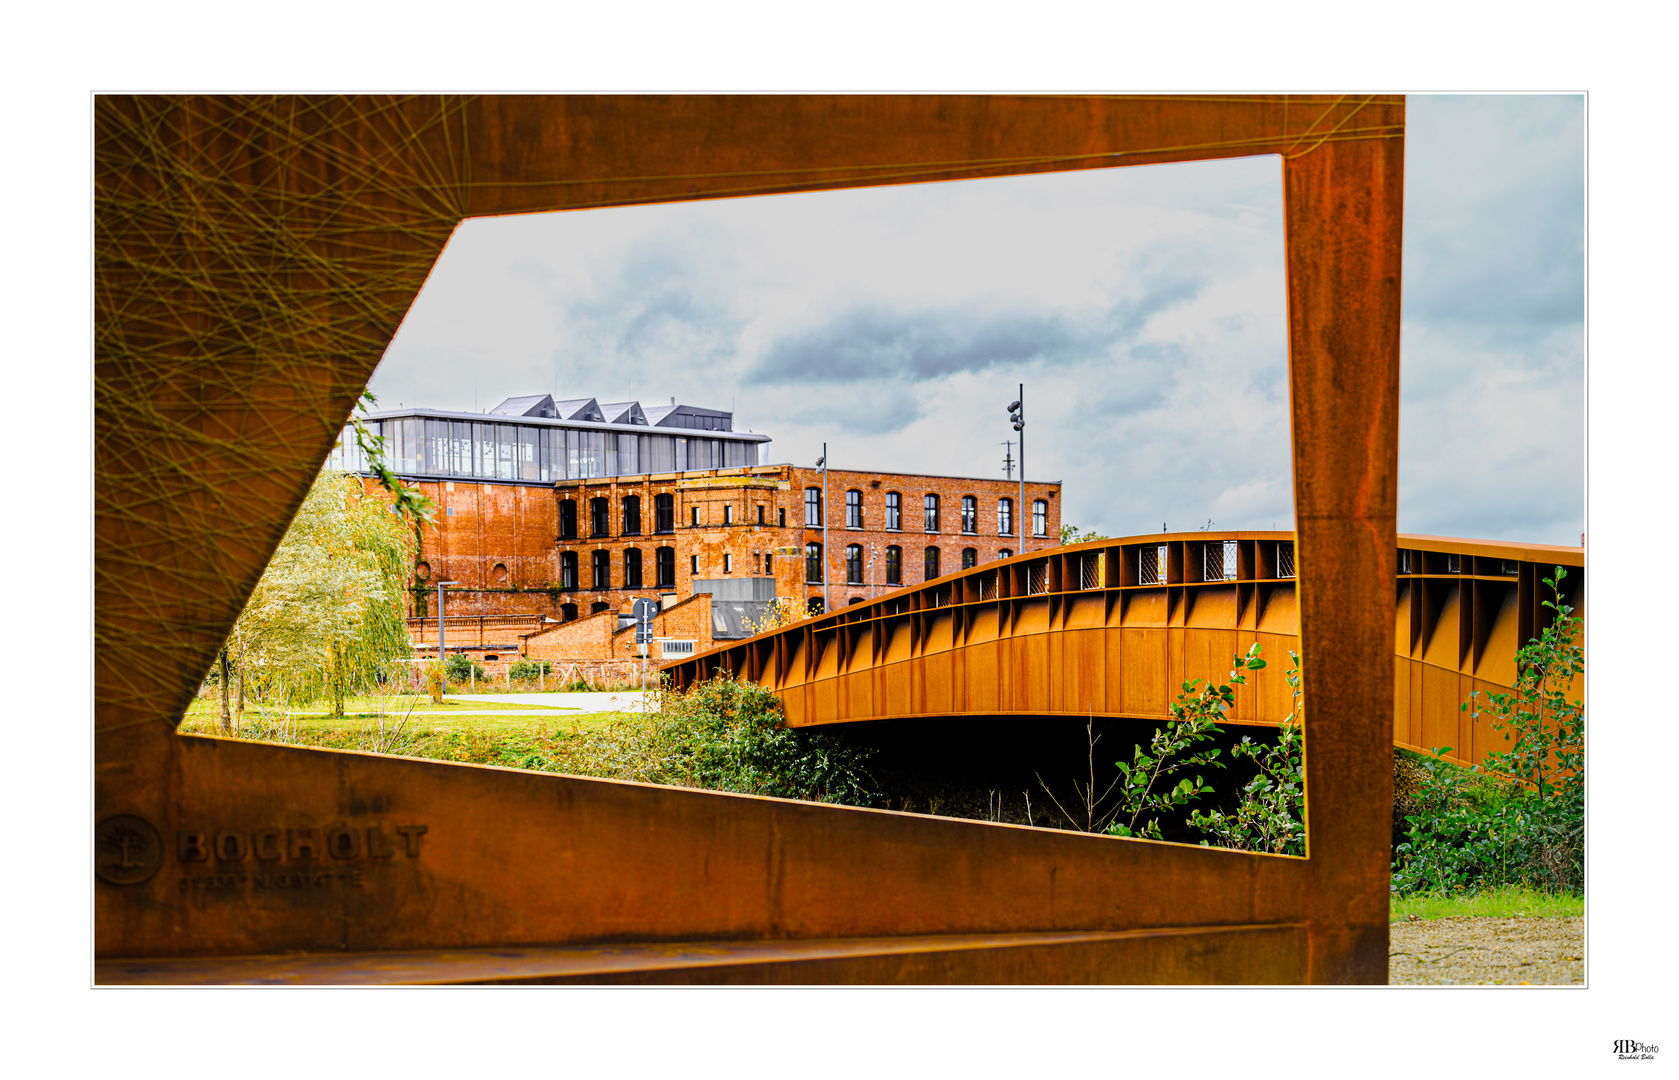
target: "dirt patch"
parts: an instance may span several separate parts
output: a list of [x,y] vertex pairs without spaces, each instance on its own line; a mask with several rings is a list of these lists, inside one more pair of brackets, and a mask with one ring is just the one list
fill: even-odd
[[1584,985],[1584,919],[1577,917],[1547,918],[1520,917],[1510,918],[1453,917],[1394,922],[1390,927],[1389,985]]

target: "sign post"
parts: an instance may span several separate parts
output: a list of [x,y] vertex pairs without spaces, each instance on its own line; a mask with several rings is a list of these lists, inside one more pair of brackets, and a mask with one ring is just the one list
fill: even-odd
[[642,669],[642,690],[646,690],[648,644],[653,640],[652,621],[659,609],[658,602],[648,598],[636,598],[632,605],[632,611],[636,624],[635,642],[643,662]]

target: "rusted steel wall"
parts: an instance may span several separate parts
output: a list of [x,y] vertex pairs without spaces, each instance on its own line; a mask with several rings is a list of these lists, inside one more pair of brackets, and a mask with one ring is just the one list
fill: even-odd
[[[1164,720],[1186,679],[1226,679],[1232,656],[1258,641],[1269,665],[1238,689],[1230,723],[1274,725],[1288,717],[1293,699],[1284,675],[1300,642],[1292,557],[1293,532],[1199,532],[1131,537],[1081,544],[969,570],[747,641],[731,642],[665,668],[679,687],[721,672],[741,676],[777,691],[793,726],[954,715],[1097,716]],[[1548,615],[1535,584],[1563,565],[1569,601],[1583,614],[1583,549],[1400,535],[1410,566],[1397,577],[1393,743],[1420,751],[1452,746],[1451,759],[1477,765],[1500,738],[1486,715],[1477,720],[1459,708],[1472,690],[1507,692],[1515,679],[1513,655]],[[1224,577],[1226,542],[1235,541],[1237,561]]]
[[[1011,919],[1305,926],[1284,956],[1273,936],[1249,955],[1275,979],[1384,983],[1386,962],[1397,404],[1404,101],[1372,97],[743,97],[95,98],[96,826],[96,938],[99,955],[352,947],[357,940],[458,942],[478,916],[505,941],[594,931],[644,940],[684,933],[828,934],[875,917],[893,885],[925,881],[944,925],[968,932]],[[1297,584],[1305,672],[1309,859],[1295,861],[808,806],[759,811],[734,798],[346,755],[341,768],[314,752],[176,738],[177,724],[448,235],[463,217],[1268,154],[1283,156],[1294,480],[1302,575]],[[163,859],[227,828],[306,851],[310,826],[342,851],[393,841],[380,822],[438,827],[431,851],[448,871],[429,878],[392,851],[386,884],[366,901],[338,898],[325,878],[270,895],[235,877],[164,894]],[[594,828],[629,874],[590,857],[568,878],[553,836]],[[1179,955],[1248,948],[1226,934],[1213,945],[1188,935]],[[664,897],[674,875],[679,898],[707,898],[693,915]],[[1027,905],[1009,896],[1017,880],[1034,881]],[[663,845],[661,823],[687,821],[669,832],[687,845]],[[915,902],[917,926],[934,906]]]
[[[152,823],[164,841],[152,877],[124,887],[101,883],[96,896],[96,953],[103,958],[642,942],[839,938],[930,934],[1280,925],[1298,922],[1306,865],[1303,860],[781,800],[339,752],[182,736],[160,743],[130,734],[123,763],[168,781],[115,794],[120,779],[104,766],[100,777],[111,811]],[[1298,962],[1281,957],[1265,974],[1299,973]]]

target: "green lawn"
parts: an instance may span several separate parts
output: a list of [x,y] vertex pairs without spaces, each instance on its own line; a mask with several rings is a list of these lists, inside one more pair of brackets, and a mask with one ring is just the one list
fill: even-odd
[[1390,918],[1396,922],[1412,915],[1422,919],[1432,919],[1452,917],[1581,917],[1585,913],[1583,896],[1549,894],[1521,886],[1506,886],[1469,896],[1453,897],[1439,896],[1393,897],[1390,903]]
[[[346,698],[345,719],[373,719],[380,715],[399,718],[407,712],[416,717],[424,715],[446,716],[454,713],[496,711],[531,711],[546,707],[507,702],[446,700],[440,705],[434,705],[426,694],[401,694],[387,696]],[[219,697],[213,696],[194,699],[187,712],[187,721],[204,720],[216,726],[220,709]],[[329,717],[331,705],[323,700],[285,711],[287,715],[298,718]],[[555,717],[578,715],[563,706],[551,706]],[[246,711],[247,719],[259,717],[263,710],[251,704]],[[269,713],[278,713],[278,709],[269,709]]]

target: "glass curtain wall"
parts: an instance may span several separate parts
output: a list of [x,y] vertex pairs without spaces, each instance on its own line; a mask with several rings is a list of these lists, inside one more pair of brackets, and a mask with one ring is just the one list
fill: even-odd
[[[371,435],[384,437],[386,460],[403,475],[543,482],[680,471],[747,467],[759,463],[754,444],[730,440],[594,431],[580,429],[416,417],[366,422]],[[365,472],[368,465],[358,446],[353,427],[345,427],[327,462],[342,471]]]

